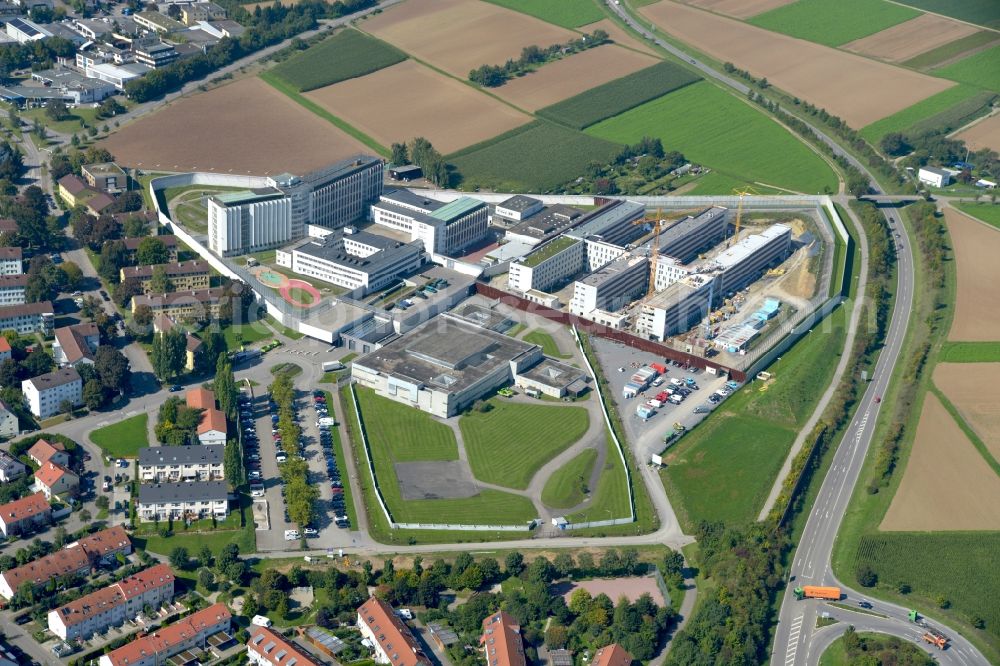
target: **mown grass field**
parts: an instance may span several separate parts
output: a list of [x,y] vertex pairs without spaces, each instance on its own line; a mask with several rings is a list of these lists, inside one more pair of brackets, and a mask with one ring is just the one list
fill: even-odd
[[236,530],[219,530],[211,532],[185,533],[181,530],[166,538],[156,535],[150,535],[142,537],[133,537],[135,547],[141,549],[167,556],[174,548],[185,547],[191,556],[195,557],[203,545],[207,545],[215,556],[219,555],[224,547],[230,543],[236,543],[239,547],[241,554],[248,554],[256,551],[256,544],[253,524]]
[[993,342],[959,342],[945,341],[942,345],[938,355],[939,362],[948,363],[965,363],[1000,362],[1000,344]]
[[[536,511],[529,500],[521,496],[487,489],[472,498],[403,501],[393,463],[400,462],[438,460],[454,460],[458,459],[457,444],[450,428],[436,421],[428,414],[379,396],[369,389],[357,388],[357,395],[368,437],[379,487],[394,519],[399,522],[470,524],[522,524],[534,518]],[[378,507],[369,503],[369,510],[373,512],[381,511]]]
[[1000,65],[1000,46],[996,46],[977,53],[944,67],[933,70],[934,75],[977,86],[1000,93]]
[[1000,229],[1000,205],[981,203],[971,203],[955,202],[951,204],[956,208],[969,215],[990,225]]
[[562,352],[552,336],[543,331],[537,329],[528,332],[522,338],[523,341],[541,346],[544,355],[556,358],[572,358],[572,353],[565,354]]
[[984,92],[974,86],[964,85],[959,85],[927,98],[916,104],[884,118],[863,128],[861,132],[862,136],[872,143],[877,143],[885,135],[894,132],[904,132],[919,122],[924,121],[948,110],[958,104],[981,95]]
[[752,17],[746,21],[756,26],[828,46],[838,46],[875,33],[918,16],[920,12],[881,0],[839,0],[832,2],[825,0],[800,0]]
[[[613,442],[607,437],[608,454],[596,488],[592,490],[592,498],[589,505],[584,509],[566,517],[569,522],[573,523],[604,520],[627,517],[629,513],[629,497],[628,482],[623,465]],[[639,495],[637,491],[637,513],[641,512]],[[643,486],[642,479],[635,479],[636,486]],[[642,516],[637,516],[637,520],[642,521]]]
[[962,0],[958,3],[954,0],[899,0],[900,3],[919,9],[940,14],[987,27],[1000,28],[1000,5],[994,0]]
[[459,175],[460,187],[465,190],[488,189],[499,191],[519,191],[529,193],[542,193],[577,178],[591,161],[608,164],[620,150],[619,145],[545,121],[536,121],[484,142],[449,155],[446,160],[455,167]]
[[471,412],[461,417],[459,422],[472,472],[476,478],[489,483],[517,489],[526,489],[538,469],[583,436],[589,427],[588,410],[578,407],[537,405],[514,403],[501,398],[494,398],[489,402],[494,408],[485,413]]
[[90,433],[90,440],[102,449],[106,454],[116,457],[136,457],[140,448],[149,446],[148,439],[148,414],[142,413],[95,430]]
[[750,180],[806,193],[818,193],[828,188],[834,192],[838,183],[835,174],[826,162],[779,125],[748,104],[708,82],[698,82],[599,123],[585,130],[589,135],[620,143],[635,143],[644,136],[660,138],[666,150],[679,150],[690,160],[710,167],[733,178]]
[[700,80],[700,77],[675,64],[665,61],[596,87],[538,111],[538,115],[575,129],[581,129],[634,108],[665,94]]
[[917,69],[921,69],[934,66],[945,61],[982,46],[997,41],[998,35],[992,31],[981,31],[953,41],[914,57],[902,63],[903,65]]
[[571,29],[599,21],[603,19],[605,15],[593,0],[486,0],[492,3],[533,16],[547,22]]
[[597,457],[597,451],[593,449],[586,449],[571,460],[564,466],[551,475],[544,487],[541,497],[542,502],[550,508],[561,509],[571,508],[582,502],[585,496],[585,490],[597,490],[586,488]]
[[345,29],[295,55],[271,69],[271,74],[280,78],[301,92],[309,91],[348,79],[365,75],[403,61],[407,58],[405,53],[382,41],[353,29]]

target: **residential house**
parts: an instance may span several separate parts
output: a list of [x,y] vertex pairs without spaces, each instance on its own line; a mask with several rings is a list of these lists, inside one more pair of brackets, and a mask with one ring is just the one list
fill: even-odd
[[17,416],[6,403],[0,400],[0,437],[9,438],[15,437],[19,432],[19,422]]
[[210,268],[206,262],[197,260],[183,262],[176,262],[154,265],[127,266],[120,269],[120,279],[123,281],[130,278],[139,281],[144,294],[149,294],[153,275],[157,269],[161,269],[166,277],[170,280],[171,287],[176,291],[189,291],[209,288],[211,272]]
[[0,532],[6,537],[32,531],[36,526],[48,524],[52,521],[52,512],[51,507],[43,494],[38,492],[0,506]]
[[39,418],[47,418],[61,412],[65,404],[76,406],[82,404],[82,379],[74,368],[64,368],[22,381],[21,388],[32,414]]
[[25,293],[27,284],[28,276],[24,274],[18,274],[16,275],[0,275],[0,307],[5,306],[20,305],[26,303],[26,298]]
[[632,655],[620,645],[616,643],[599,648],[591,661],[591,666],[630,666],[634,659]]
[[203,649],[207,647],[207,639],[211,636],[229,631],[232,615],[224,603],[218,603],[189,615],[173,624],[160,628],[117,649],[99,658],[98,666],[164,666],[171,657],[185,650],[197,647]]
[[84,206],[89,213],[97,217],[101,215],[115,204],[115,199],[111,196],[103,192],[99,192],[94,195],[85,201]]
[[227,426],[225,415],[216,408],[214,393],[206,389],[200,387],[188,391],[186,395],[186,403],[190,408],[203,410],[197,432],[199,440],[203,445],[214,444],[226,444]]
[[89,186],[95,189],[112,194],[120,192],[127,188],[127,178],[125,172],[116,164],[112,162],[81,166],[81,174]]
[[38,559],[0,573],[0,597],[10,600],[16,593],[22,585],[29,584],[36,589],[46,585],[50,581],[59,577],[82,576],[87,576],[91,573],[92,565],[87,553],[82,548],[63,548]]
[[6,338],[0,336],[0,362],[12,358],[12,350],[11,346],[9,342]]
[[79,177],[73,174],[68,174],[58,180],[58,192],[61,198],[71,207],[84,204],[86,200],[95,195],[96,191],[88,187],[87,183]]
[[487,662],[487,666],[526,666],[526,660],[520,632],[520,625],[512,616],[505,611],[501,610],[485,618],[482,623],[482,634],[480,640],[480,644]]
[[320,662],[316,661],[306,652],[271,629],[266,627],[251,625],[249,629],[249,639],[247,643],[247,653],[250,665],[257,666],[319,666]]
[[81,363],[93,363],[96,351],[100,343],[100,332],[96,324],[91,322],[57,328],[54,333],[53,354],[56,363],[61,367],[74,367]]
[[63,466],[48,461],[35,472],[35,489],[42,492],[48,500],[56,496],[75,496],[79,489],[79,476]]
[[[194,370],[203,346],[203,342],[198,338],[185,330],[186,342],[186,350],[185,369],[189,372]],[[153,328],[154,332],[166,332],[172,329],[176,325],[170,318],[163,315],[159,315],[153,319]]]
[[0,247],[0,275],[15,275],[23,273],[23,256],[21,247]]
[[200,21],[212,21],[225,19],[228,16],[226,10],[213,2],[195,2],[185,6],[181,10],[182,22],[188,26],[194,26]]
[[7,483],[23,476],[27,470],[27,466],[15,458],[8,452],[0,450],[0,482]]
[[208,481],[224,479],[224,445],[163,446],[140,448],[138,456],[139,478],[141,483],[154,483],[188,481]]
[[357,624],[362,635],[372,644],[374,653],[373,658],[376,663],[394,666],[430,666],[431,662],[426,656],[408,628],[396,614],[390,605],[378,598],[373,596],[358,608]]
[[[164,245],[168,252],[168,257],[171,262],[176,262],[178,257],[178,249],[176,236],[170,234],[154,236],[156,239]],[[124,243],[128,261],[132,263],[137,263],[137,258],[136,254],[139,246],[147,237],[141,237],[139,238],[130,238],[124,239]]]
[[13,330],[20,334],[30,334],[38,332],[48,336],[52,332],[54,317],[54,309],[52,303],[48,301],[10,306],[0,307],[0,330]]
[[132,300],[132,314],[140,306],[145,305],[149,307],[154,315],[161,314],[174,318],[199,319],[214,319],[218,318],[225,293],[224,288],[212,288],[192,291],[175,292],[160,294],[146,294],[134,296]]
[[133,551],[130,539],[124,528],[119,524],[94,533],[82,538],[77,542],[67,545],[66,548],[79,547],[86,552],[92,563],[96,566],[111,563],[119,554],[127,556]]
[[50,461],[63,466],[68,466],[70,463],[70,454],[65,450],[65,446],[61,442],[55,441],[51,443],[44,439],[39,439],[28,451],[29,458],[40,467]]
[[202,482],[184,482],[145,484],[140,485],[137,506],[138,517],[141,521],[195,519],[212,517],[223,521],[228,515],[228,493],[226,481],[204,481]]

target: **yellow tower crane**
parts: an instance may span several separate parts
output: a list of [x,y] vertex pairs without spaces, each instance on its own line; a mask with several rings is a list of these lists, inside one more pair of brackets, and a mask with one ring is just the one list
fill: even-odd
[[739,236],[741,229],[742,214],[744,205],[744,198],[748,195],[759,195],[759,193],[751,187],[747,186],[742,189],[734,189],[734,194],[739,195],[739,200],[735,222],[735,228],[734,233],[726,247],[728,247],[739,241]]
[[654,218],[647,215],[640,219],[633,222],[633,225],[645,225],[651,223],[653,224],[654,236],[652,243],[650,257],[650,270],[646,298],[651,297],[655,292],[655,287],[656,263],[659,252],[659,235],[666,221],[662,218],[662,209],[658,209]]

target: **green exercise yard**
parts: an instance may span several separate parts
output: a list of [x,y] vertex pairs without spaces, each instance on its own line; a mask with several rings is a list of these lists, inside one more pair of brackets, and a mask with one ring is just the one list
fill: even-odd
[[587,409],[580,407],[534,405],[509,402],[496,397],[488,402],[494,407],[486,413],[472,411],[460,418],[460,426],[473,475],[482,481],[517,489],[525,489],[539,468],[586,434],[589,424]]
[[140,449],[148,446],[148,414],[142,413],[104,427],[95,430],[90,433],[90,440],[102,449],[108,456],[133,458],[137,456]]
[[[569,522],[577,522],[600,521],[627,517],[629,513],[629,486],[627,476],[616,446],[608,435],[607,440],[608,453],[596,489],[592,491],[590,503],[582,510],[566,517]],[[636,493],[637,511],[637,519],[640,523],[644,522],[644,512],[653,513],[641,480],[636,481],[638,488]]]
[[[522,524],[535,518],[537,513],[529,500],[521,496],[485,488],[473,497],[450,499],[403,500],[394,466],[396,462],[449,461],[458,459],[457,442],[451,429],[424,412],[379,396],[370,389],[358,387],[356,392],[367,434],[379,487],[394,519],[398,522],[407,522],[469,524]],[[369,505],[369,511],[379,511],[378,507]]]

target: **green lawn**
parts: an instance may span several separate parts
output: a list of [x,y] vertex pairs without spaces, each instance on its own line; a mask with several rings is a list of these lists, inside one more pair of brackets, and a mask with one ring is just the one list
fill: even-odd
[[545,484],[541,497],[542,502],[548,507],[556,509],[564,509],[574,507],[584,500],[586,493],[592,490],[588,486],[590,476],[597,458],[597,451],[593,449],[586,449],[553,474]]
[[19,111],[19,116],[30,125],[37,118],[48,128],[56,132],[67,134],[80,133],[85,125],[92,126],[100,126],[106,123],[110,126],[114,119],[97,120],[96,116],[97,110],[91,107],[79,107],[70,110],[70,115],[65,119],[57,121],[50,118],[46,113],[44,108],[26,109]]
[[607,17],[593,0],[487,0],[492,3],[498,5],[533,16],[547,22],[571,29],[599,21]]
[[826,162],[779,125],[749,104],[704,80],[685,87],[588,128],[586,133],[620,143],[637,143],[643,136],[660,137],[665,150],[679,150],[690,160],[710,167],[733,178],[763,183],[806,193],[822,192],[825,186],[835,191],[837,184],[836,176]]
[[[693,195],[730,194],[744,189],[750,185],[746,180],[732,177],[714,170],[695,179],[695,185],[692,189],[684,191],[683,195]],[[757,186],[753,188],[762,193],[778,193],[778,190]]]
[[963,101],[980,94],[980,90],[974,86],[958,85],[927,98],[865,127],[861,131],[862,136],[875,145],[886,134],[893,132],[904,132],[917,123],[932,117]]
[[953,202],[952,206],[973,217],[999,229],[1000,229],[1000,205],[983,203],[971,203]]
[[[585,509],[566,517],[569,522],[574,523],[604,520],[627,517],[629,512],[629,500],[628,481],[617,450],[609,435],[607,439],[608,454],[596,489],[593,493],[590,503]],[[636,486],[644,486],[641,479],[635,479]],[[639,493],[637,487],[637,513],[639,510]]]
[[203,545],[208,545],[214,555],[218,555],[227,544],[236,542],[242,554],[256,552],[256,545],[254,529],[252,522],[247,527],[236,530],[219,530],[212,532],[186,533],[177,530],[172,536],[165,538],[158,535],[140,536],[133,537],[136,548],[163,555],[169,555],[174,548],[184,546],[192,557],[196,556]]
[[955,342],[947,341],[942,344],[938,357],[938,362],[959,363],[1000,362],[1000,346],[995,342]]
[[1000,28],[1000,5],[994,0],[898,0],[903,4],[919,9],[948,16],[987,27]]
[[749,18],[747,22],[759,27],[828,46],[838,46],[875,33],[919,16],[920,12],[881,0],[800,0]]
[[370,443],[384,449],[393,462],[403,462],[437,460],[458,460],[458,447],[452,430],[425,412],[377,395],[370,389],[358,388],[357,393]]
[[224,328],[223,335],[228,349],[232,351],[240,349],[241,344],[251,344],[263,340],[267,340],[273,337],[273,332],[265,325],[261,322],[252,322],[252,323],[237,325],[231,325]]
[[270,370],[271,374],[275,376],[282,375],[286,375],[289,377],[294,377],[302,373],[302,367],[294,363],[286,362],[285,363],[281,363],[271,367]]
[[1000,45],[991,48],[981,51],[947,66],[933,70],[934,75],[977,86],[1000,93]]
[[108,455],[116,457],[136,457],[140,448],[148,447],[148,414],[142,413],[95,430],[90,433],[90,438],[92,442],[100,447]]
[[296,54],[274,67],[271,74],[282,79],[297,90],[304,92],[327,86],[348,79],[360,77],[403,61],[407,58],[406,54],[392,46],[374,37],[351,28],[347,28]]
[[536,329],[529,332],[522,337],[523,341],[541,346],[544,354],[554,358],[561,358],[565,359],[572,358],[572,353],[568,354],[563,354],[554,339],[551,335],[541,330]]
[[460,418],[460,426],[472,471],[476,478],[491,483],[517,489],[526,489],[538,469],[583,436],[590,425],[586,408],[565,406],[527,405],[496,398],[489,401],[493,409],[485,413],[472,411]]
[[983,30],[945,44],[915,57],[902,63],[905,66],[920,69],[934,66],[956,57],[962,54],[991,43],[998,40],[997,32]]

